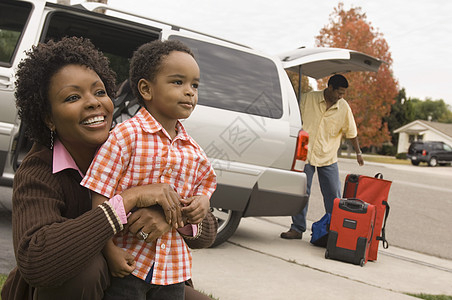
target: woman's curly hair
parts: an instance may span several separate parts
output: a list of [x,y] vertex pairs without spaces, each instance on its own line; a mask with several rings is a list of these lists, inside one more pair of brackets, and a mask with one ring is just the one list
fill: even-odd
[[157,40],[144,44],[137,49],[134,53],[130,63],[130,68],[129,75],[130,85],[134,95],[143,106],[144,104],[144,100],[138,90],[138,83],[140,79],[146,79],[150,81],[153,81],[159,71],[163,59],[173,51],[177,51],[184,52],[194,57],[194,55],[191,49],[183,43],[177,40],[170,40],[164,41]]
[[27,57],[19,63],[16,75],[16,89],[15,94],[18,113],[27,136],[32,140],[48,146],[50,145],[50,131],[44,121],[45,117],[50,115],[51,111],[50,103],[48,99],[49,84],[52,77],[58,71],[65,66],[72,64],[84,66],[96,72],[104,84],[108,95],[113,98],[116,88],[115,81],[116,75],[114,71],[110,69],[108,59],[99,51],[95,47],[90,40],[76,37],[66,37],[58,41],[51,40],[46,43],[41,43],[36,46],[26,53]]

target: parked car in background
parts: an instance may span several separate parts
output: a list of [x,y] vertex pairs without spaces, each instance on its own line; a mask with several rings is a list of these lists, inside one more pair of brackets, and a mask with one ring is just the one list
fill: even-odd
[[424,162],[433,167],[439,165],[450,164],[452,161],[452,147],[444,142],[438,141],[417,141],[411,143],[408,150],[408,157],[413,165],[419,165],[419,163]]
[[[0,8],[0,181],[5,184],[11,184],[16,169],[32,144],[24,135],[14,100],[14,75],[18,64],[32,46],[50,39],[58,40],[65,36],[82,36],[89,39],[108,57],[120,83],[128,77],[129,60],[133,53],[140,45],[153,40],[177,39],[188,45],[194,52],[201,71],[198,105],[188,120],[182,121],[188,132],[203,147],[217,174],[218,186],[210,202],[220,226],[214,246],[226,241],[235,231],[242,217],[257,216],[289,216],[297,214],[305,207],[308,197],[306,190],[306,176],[303,170],[307,152],[308,134],[302,130],[302,122],[297,100],[285,68],[305,69],[304,74],[315,78],[327,76],[339,72],[359,70],[377,71],[382,61],[350,50],[317,48],[313,50],[298,49],[279,58],[261,53],[246,46],[144,16],[128,12],[100,3],[82,3],[71,7],[38,0],[1,0]],[[116,106],[115,121],[120,122],[134,114],[138,109],[135,102],[125,94],[114,100]]]

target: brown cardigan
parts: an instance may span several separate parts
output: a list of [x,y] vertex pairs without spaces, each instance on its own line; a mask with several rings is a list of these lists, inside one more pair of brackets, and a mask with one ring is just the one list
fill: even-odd
[[12,216],[13,238],[13,244],[17,263],[17,267],[10,273],[2,291],[2,299],[8,300],[19,299],[32,299],[32,287],[44,287],[57,286],[79,273],[92,258],[101,251],[107,240],[111,238],[121,226],[109,205],[103,205],[114,224],[110,224],[103,209],[99,207],[91,211],[91,202],[88,190],[79,184],[82,178],[77,171],[70,169],[65,170],[52,175],[52,151],[36,142],[16,173],[13,186],[13,212]]
[[[101,207],[91,210],[91,202],[88,190],[79,184],[82,178],[77,171],[70,169],[65,170],[52,175],[52,151],[41,145],[35,143],[15,174],[13,189],[13,212],[12,216],[13,242],[17,266],[9,275],[2,289],[1,296],[3,300],[19,300],[32,299],[33,287],[48,287],[60,285],[68,279],[78,274],[93,257],[102,250],[107,240],[120,230],[120,224],[110,206],[103,203],[104,211]],[[213,243],[218,225],[214,216],[210,212],[203,221],[201,235],[196,240],[186,240],[189,246],[195,248],[208,247]],[[105,213],[110,215],[111,224]]]

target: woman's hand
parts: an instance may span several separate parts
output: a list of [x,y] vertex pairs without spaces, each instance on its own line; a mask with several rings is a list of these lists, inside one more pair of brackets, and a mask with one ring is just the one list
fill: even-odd
[[199,224],[206,216],[210,208],[210,200],[208,196],[202,195],[197,195],[199,196],[194,196],[186,199],[182,199],[181,202],[184,206],[182,209],[182,214],[187,218],[189,223],[194,224]]
[[176,193],[170,185],[163,183],[156,183],[154,184],[144,185],[131,188],[125,191],[121,195],[123,198],[126,211],[130,211],[134,207],[149,207],[155,205],[159,205],[163,210],[167,223],[175,228],[184,226],[182,219],[180,196]]
[[125,226],[124,230],[128,231],[133,234],[140,238],[139,232],[141,231],[149,235],[145,240],[148,243],[152,242],[167,232],[171,229],[171,225],[166,222],[164,213],[161,207],[155,205],[150,207],[145,208],[141,208],[136,211],[129,216],[127,225]]

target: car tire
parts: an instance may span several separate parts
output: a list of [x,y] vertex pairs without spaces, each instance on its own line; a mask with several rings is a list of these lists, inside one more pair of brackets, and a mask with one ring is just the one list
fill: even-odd
[[438,165],[438,162],[436,157],[431,157],[428,163],[430,165],[428,166],[434,167]]
[[211,247],[215,247],[223,243],[229,239],[235,232],[240,222],[242,216],[242,212],[218,208],[214,208],[213,214],[217,218],[218,222],[218,227],[217,236],[214,242]]
[[411,164],[417,166],[418,166],[420,162],[419,161],[411,160]]

